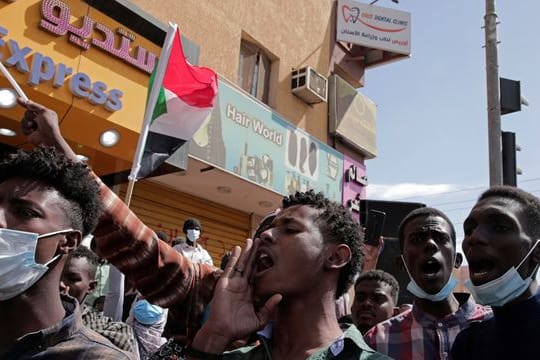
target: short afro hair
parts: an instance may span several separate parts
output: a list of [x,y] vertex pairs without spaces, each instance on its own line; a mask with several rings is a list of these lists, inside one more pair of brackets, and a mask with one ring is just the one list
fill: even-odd
[[71,259],[83,258],[87,260],[90,268],[92,278],[95,278],[96,272],[98,267],[100,263],[100,259],[95,253],[85,246],[81,245],[68,255],[68,259],[66,262],[67,265]]
[[510,186],[494,186],[482,193],[477,201],[481,201],[488,198],[501,198],[514,200],[523,206],[525,215],[527,220],[527,224],[525,224],[525,229],[528,235],[535,239],[540,237],[540,199],[532,194],[518,188]]
[[399,284],[394,276],[389,273],[382,270],[371,270],[364,273],[360,275],[356,281],[355,286],[357,286],[360,282],[364,281],[373,280],[379,282],[384,283],[390,286],[391,290],[391,295],[394,305],[398,303],[399,288]]
[[336,298],[338,298],[346,292],[349,287],[353,284],[355,275],[359,272],[363,262],[363,254],[361,250],[361,246],[363,242],[363,232],[360,226],[352,217],[349,211],[342,205],[326,198],[322,192],[316,193],[312,190],[305,192],[298,192],[283,199],[283,209],[297,205],[304,205],[312,207],[321,211],[320,215],[317,220],[321,227],[321,231],[325,236],[325,241],[348,245],[351,251],[351,260],[341,269],[336,290]]
[[398,234],[401,253],[403,250],[404,240],[404,230],[407,224],[412,220],[419,217],[440,217],[444,219],[448,223],[450,227],[450,234],[454,250],[456,250],[456,234],[455,229],[452,223],[445,213],[439,210],[431,207],[421,207],[423,208],[418,208],[410,212],[402,221],[399,226]]
[[30,151],[19,150],[0,161],[0,183],[13,178],[33,179],[44,183],[59,192],[69,204],[64,210],[72,228],[81,231],[82,235],[86,236],[95,228],[102,210],[99,186],[88,168],[85,164],[71,161],[51,147],[40,146]]

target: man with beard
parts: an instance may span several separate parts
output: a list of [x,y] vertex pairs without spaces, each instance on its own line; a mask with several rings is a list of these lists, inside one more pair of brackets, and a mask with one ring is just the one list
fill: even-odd
[[452,291],[458,281],[452,276],[452,270],[459,267],[462,260],[461,255],[456,252],[456,237],[454,228],[447,216],[437,209],[427,207],[414,210],[405,217],[399,228],[399,235],[402,262],[410,277],[410,281],[407,288],[415,297],[413,308],[375,326],[365,336],[367,343],[376,350],[396,359],[404,360],[417,359],[445,359],[449,357],[451,348],[457,334],[473,321],[483,320],[491,316],[491,312],[482,306],[476,304],[470,296],[464,303],[459,303]]
[[[335,301],[352,283],[354,275],[361,267],[361,231],[346,208],[311,191],[284,198],[284,208],[272,222],[271,228],[262,233],[254,248],[249,239],[243,256],[238,260],[240,249],[236,248],[225,272],[206,264],[193,264],[167,244],[158,240],[156,234],[139,220],[108,187],[96,178],[99,184],[104,212],[94,234],[97,255],[107,259],[126,275],[146,299],[153,304],[168,308],[194,330],[198,327],[205,307],[216,290],[216,301],[211,304],[210,318],[200,332],[190,352],[192,358],[208,359],[221,353],[231,341],[245,336],[261,327],[270,317],[270,310],[276,309],[273,339],[244,353],[251,358],[266,358],[266,348],[277,358],[305,358],[325,353],[343,359],[368,359],[387,358],[376,353],[365,344],[355,327],[341,329],[336,319]],[[75,161],[75,155],[61,136],[56,115],[39,104],[27,102],[26,106],[32,110],[25,113],[23,126],[30,139],[34,138],[57,147]],[[255,298],[267,302],[262,314],[254,309]],[[236,293],[229,288],[230,284],[242,286],[242,292]],[[242,354],[234,353],[232,358],[243,358]],[[235,311],[229,312],[227,305],[232,305]],[[253,274],[253,286],[247,280]],[[205,334],[219,334],[215,338]],[[220,326],[225,326],[225,331],[220,332]]]
[[540,199],[531,194],[517,188],[505,186],[492,188],[483,193],[465,221],[463,249],[469,264],[470,280],[466,285],[478,302],[492,306],[494,315],[492,319],[473,325],[458,335],[452,350],[452,359],[540,359],[540,348],[537,342],[540,319],[540,294],[535,277],[540,261]]
[[398,313],[397,305],[399,290],[399,285],[396,279],[390,274],[381,270],[371,270],[360,275],[355,284],[355,293],[354,300],[351,311],[352,320],[359,330],[364,334],[375,325],[390,318]]

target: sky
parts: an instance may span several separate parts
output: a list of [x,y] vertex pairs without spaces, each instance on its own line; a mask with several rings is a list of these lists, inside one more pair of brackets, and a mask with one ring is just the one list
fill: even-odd
[[[480,193],[489,186],[487,114],[484,36],[483,24],[485,11],[485,1],[475,0],[425,1],[401,0],[396,4],[389,0],[379,0],[377,5],[410,12],[412,31],[411,37],[412,53],[409,59],[366,70],[365,87],[358,90],[377,103],[377,158],[366,161],[368,180],[367,199],[398,200],[420,202],[444,211],[455,224],[459,244],[463,238],[463,222]],[[518,176],[518,186],[540,197],[540,118],[540,44],[537,26],[540,21],[540,1],[536,0],[497,1],[499,51],[499,76],[521,81],[521,92],[531,104],[518,112],[501,117],[502,130],[516,132],[516,141],[523,150],[517,154],[517,163],[524,173]]]

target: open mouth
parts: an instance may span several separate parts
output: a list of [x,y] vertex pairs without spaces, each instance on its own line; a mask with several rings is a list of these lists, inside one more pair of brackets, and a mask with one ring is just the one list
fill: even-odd
[[493,270],[495,269],[495,262],[490,259],[476,259],[472,260],[469,260],[469,267],[470,277],[474,284],[479,284],[484,283],[491,280]]
[[436,260],[432,258],[430,258],[421,265],[421,271],[426,275],[429,277],[432,277],[436,275],[441,271],[442,267],[440,263]]
[[257,254],[255,262],[255,271],[256,269],[255,275],[258,276],[269,269],[274,266],[274,261],[272,257],[267,253],[263,251],[261,251]]
[[375,314],[371,311],[359,311],[357,314],[357,318],[363,320],[369,320],[375,317]]

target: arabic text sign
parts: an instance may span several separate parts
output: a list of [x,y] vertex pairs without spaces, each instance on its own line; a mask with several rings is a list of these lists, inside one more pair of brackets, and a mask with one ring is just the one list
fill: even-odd
[[[6,48],[10,52],[0,53],[0,57],[7,66],[17,70],[21,73],[27,75],[27,84],[34,87],[38,86],[43,83],[51,83],[54,88],[62,88],[67,80],[69,84],[69,89],[71,93],[80,98],[86,99],[93,105],[103,105],[106,110],[113,112],[120,110],[122,107],[122,101],[123,91],[116,89],[109,89],[108,85],[101,81],[97,81],[93,82],[89,76],[83,72],[78,72],[74,73],[74,69],[63,63],[56,62],[50,57],[39,52],[33,52],[32,48],[20,44],[14,39],[7,39],[8,29],[3,27],[0,22],[0,50]],[[32,62],[27,61],[31,54]]]
[[[71,13],[70,6],[59,0],[43,0],[41,4],[41,11],[42,19],[40,22],[40,27],[56,35],[63,36],[69,34],[69,41],[81,47],[82,49],[87,50],[92,46],[94,46],[121,59],[142,70],[151,73],[154,67],[156,56],[155,54],[140,46],[136,46],[136,56],[132,57],[130,53],[130,48],[132,43],[135,39],[135,35],[123,28],[116,29],[116,34],[112,29],[101,23],[97,22],[88,16],[83,16],[79,26],[70,23]],[[120,37],[119,45],[117,46],[116,35]]]
[[410,54],[411,32],[410,13],[376,6],[362,3],[352,0],[339,0],[336,14],[337,18],[337,31],[336,36],[338,41],[343,41],[371,48],[383,50],[406,55]]

